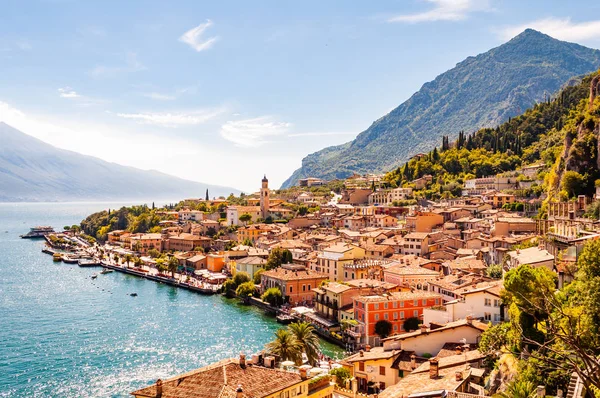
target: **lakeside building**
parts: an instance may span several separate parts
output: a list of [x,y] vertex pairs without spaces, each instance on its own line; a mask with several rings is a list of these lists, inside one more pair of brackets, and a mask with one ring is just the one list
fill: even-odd
[[298,305],[302,304],[311,305],[313,301],[314,295],[312,289],[318,287],[323,282],[328,279],[328,275],[305,268],[304,266],[292,264],[284,264],[279,267],[271,270],[266,271],[261,274],[261,293],[264,293],[268,288],[277,287],[281,291],[285,301],[293,305]]
[[354,314],[354,318],[359,324],[358,328],[364,333],[357,342],[359,344],[368,344],[372,346],[378,346],[381,339],[375,332],[375,326],[378,321],[383,320],[390,322],[392,325],[392,333],[397,334],[404,331],[404,323],[406,319],[411,318],[421,319],[423,313],[423,309],[442,304],[442,298],[439,294],[421,291],[416,292],[395,292],[386,294],[355,297],[353,300]]

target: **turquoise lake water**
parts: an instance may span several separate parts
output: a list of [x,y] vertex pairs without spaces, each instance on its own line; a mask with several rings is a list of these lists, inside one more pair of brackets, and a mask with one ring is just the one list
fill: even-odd
[[[78,203],[74,204],[0,204],[0,397],[126,397],[131,391],[163,378],[194,369],[221,359],[259,351],[280,326],[274,320],[253,307],[247,307],[220,296],[205,296],[115,272],[93,280],[89,277],[100,270],[52,262],[51,256],[41,253],[44,241],[19,239],[18,235],[27,232],[32,225],[50,225],[58,229],[65,225],[77,224],[90,213],[107,208],[118,208],[117,204]],[[324,351],[333,356],[341,350],[324,342]],[[137,298],[128,295],[133,292],[139,293]]]

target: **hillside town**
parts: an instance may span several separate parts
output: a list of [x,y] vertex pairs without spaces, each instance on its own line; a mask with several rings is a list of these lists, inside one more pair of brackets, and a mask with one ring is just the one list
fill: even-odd
[[[265,309],[282,323],[299,322],[309,323],[316,334],[344,348],[348,355],[333,362],[304,362],[303,367],[266,351],[246,360],[244,356],[207,367],[132,393],[137,397],[179,396],[190,389],[204,389],[202,379],[231,372],[230,380],[239,380],[219,386],[238,396],[266,397],[283,388],[280,384],[256,387],[247,379],[282,377],[290,379],[286,386],[297,395],[318,398],[377,394],[382,397],[470,397],[491,395],[503,380],[497,370],[490,374],[489,362],[499,360],[494,352],[478,350],[484,331],[509,320],[509,308],[502,302],[503,275],[524,264],[556,273],[559,289],[574,279],[576,261],[586,242],[599,237],[600,222],[581,216],[594,198],[579,197],[576,201],[549,203],[547,220],[532,218],[540,204],[510,193],[524,179],[499,176],[466,180],[462,196],[436,202],[413,198],[413,188],[384,189],[380,175],[354,176],[338,184],[339,192],[325,190],[331,184],[317,179],[303,179],[295,190],[271,190],[265,175],[258,192],[238,198],[187,199],[177,205],[153,210],[161,219],[154,232],[136,233],[118,229],[107,232],[104,246],[92,246],[105,267],[121,270],[211,294],[219,291]],[[310,373],[311,365],[328,370],[344,367],[350,376],[336,379],[334,375],[316,384],[305,381],[321,372]],[[564,396],[583,396],[584,385],[574,373]],[[251,395],[235,390],[236,383],[253,388]],[[518,174],[534,178],[533,166],[521,169]],[[49,242],[68,237],[72,231],[51,235]],[[414,185],[431,183],[426,177]]]

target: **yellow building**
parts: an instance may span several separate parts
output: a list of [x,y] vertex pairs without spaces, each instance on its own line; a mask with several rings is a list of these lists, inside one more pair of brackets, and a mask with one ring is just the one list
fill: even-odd
[[353,264],[357,260],[365,259],[365,249],[352,244],[343,243],[339,243],[324,249],[323,252],[318,255],[316,264],[310,267],[316,271],[324,273],[329,276],[329,280],[336,281],[344,280],[344,265],[348,265]]
[[494,208],[501,208],[506,204],[514,203],[515,201],[515,195],[503,193],[497,193],[490,196],[488,196],[488,200],[490,200]]

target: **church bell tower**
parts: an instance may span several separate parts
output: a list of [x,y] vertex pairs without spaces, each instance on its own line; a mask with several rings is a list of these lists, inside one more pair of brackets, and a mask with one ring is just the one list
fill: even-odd
[[265,219],[269,216],[269,198],[270,192],[268,186],[268,180],[265,175],[262,180],[262,183],[260,191],[260,200],[261,216],[264,220]]

